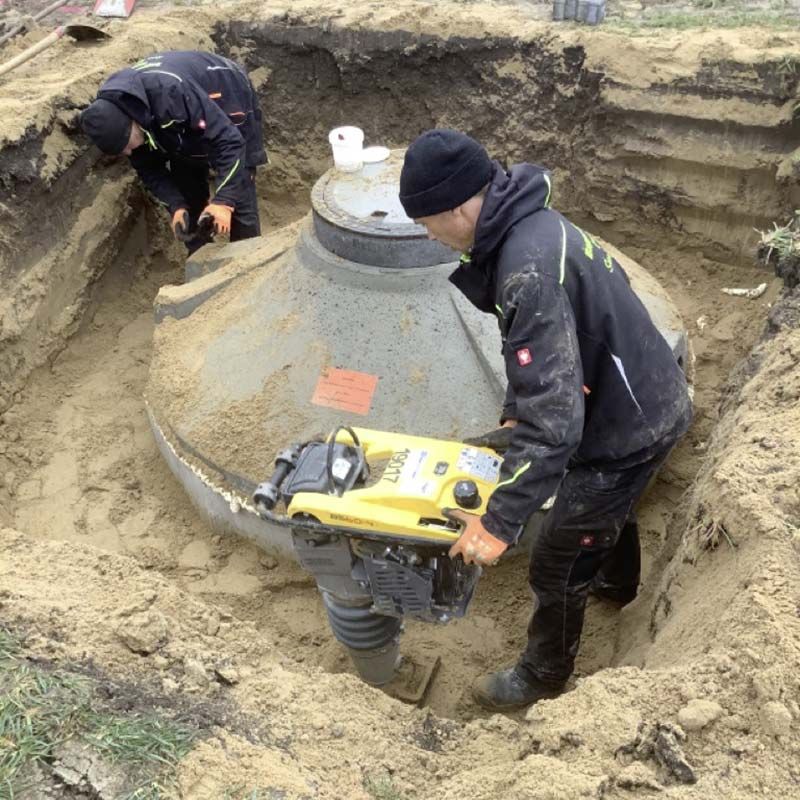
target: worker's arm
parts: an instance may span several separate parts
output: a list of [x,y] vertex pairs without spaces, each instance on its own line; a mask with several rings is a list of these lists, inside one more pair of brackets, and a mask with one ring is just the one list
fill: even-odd
[[489,432],[475,437],[463,438],[464,443],[477,447],[484,447],[492,449],[501,454],[506,452],[511,445],[512,429],[516,423],[516,419],[504,419],[500,427]]
[[173,181],[167,167],[167,160],[160,153],[150,150],[146,143],[132,152],[130,162],[135,169],[148,191],[153,194],[159,203],[167,208],[172,216],[179,209],[188,208],[188,204],[178,188]]
[[503,425],[508,421],[513,421],[517,419],[516,398],[512,385],[509,383],[507,386],[505,398],[500,419],[501,425]]
[[216,174],[216,187],[209,204],[226,206],[236,208],[239,193],[245,188],[248,177],[245,165],[245,142],[240,132],[225,112],[196,85],[186,81],[182,84],[184,112],[187,127],[196,135],[202,135],[206,145],[210,164]]
[[479,447],[486,447],[494,450],[499,453],[505,453],[511,442],[511,427],[516,424],[517,413],[516,406],[516,399],[512,385],[508,383],[500,419],[500,427],[481,435],[465,438],[464,443]]
[[504,352],[509,385],[515,399],[517,424],[513,427],[510,445],[505,454],[499,482],[490,499],[482,521],[485,528],[492,535],[509,543],[517,541],[529,517],[556,492],[570,457],[579,445],[582,434],[584,407],[582,367],[573,312],[566,292],[556,279],[531,272],[513,282],[513,289],[507,289],[503,298],[504,313],[509,324]]

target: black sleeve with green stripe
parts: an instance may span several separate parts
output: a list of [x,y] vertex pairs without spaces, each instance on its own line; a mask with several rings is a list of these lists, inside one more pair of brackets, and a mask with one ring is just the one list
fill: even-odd
[[509,543],[516,543],[528,518],[556,492],[570,457],[580,444],[584,416],[583,373],[573,310],[565,289],[555,277],[540,274],[532,270],[514,274],[503,294],[503,311],[508,324],[504,353],[510,396],[514,398],[517,424],[513,429],[510,448],[505,455],[499,482],[489,501],[483,524],[489,532]]
[[208,145],[209,162],[216,174],[216,188],[212,194],[211,203],[236,207],[241,187],[245,185],[245,141],[238,129],[224,111],[197,86],[193,82],[185,81],[182,85],[185,110],[188,125],[194,132],[201,130]]
[[167,167],[167,160],[159,153],[152,150],[145,144],[134,150],[130,157],[130,161],[146,188],[157,200],[160,204],[166,207],[172,216],[179,208],[188,208],[188,203],[174,182]]

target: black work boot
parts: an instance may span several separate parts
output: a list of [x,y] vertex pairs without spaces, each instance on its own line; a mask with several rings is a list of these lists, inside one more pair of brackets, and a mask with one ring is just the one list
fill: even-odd
[[558,696],[563,690],[563,685],[559,686],[545,684],[537,680],[524,677],[517,671],[516,666],[480,677],[473,685],[472,690],[475,701],[485,708],[493,710],[509,710],[522,708],[532,704],[541,699],[549,699]]
[[589,589],[589,594],[600,599],[624,606],[633,601],[637,595],[637,590],[633,587],[628,587],[624,588],[605,582],[597,576],[591,583]]

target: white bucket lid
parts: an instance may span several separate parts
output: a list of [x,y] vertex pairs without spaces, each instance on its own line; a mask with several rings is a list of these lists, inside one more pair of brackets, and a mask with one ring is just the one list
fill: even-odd
[[372,146],[364,149],[362,153],[362,158],[365,163],[377,163],[388,159],[391,150],[384,146]]

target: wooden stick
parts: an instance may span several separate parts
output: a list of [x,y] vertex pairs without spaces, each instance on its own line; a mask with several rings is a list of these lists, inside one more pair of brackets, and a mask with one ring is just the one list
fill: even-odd
[[66,31],[66,26],[59,26],[57,29],[34,45],[28,48],[10,60],[0,65],[0,75],[4,75],[50,46],[63,36]]
[[[33,21],[38,21],[67,3],[69,0],[57,0],[39,12],[32,17]],[[26,25],[27,24],[23,23],[18,25],[10,31],[0,37],[0,46],[27,28]]]

